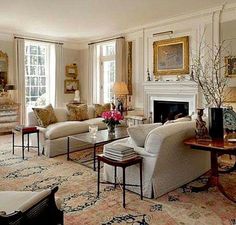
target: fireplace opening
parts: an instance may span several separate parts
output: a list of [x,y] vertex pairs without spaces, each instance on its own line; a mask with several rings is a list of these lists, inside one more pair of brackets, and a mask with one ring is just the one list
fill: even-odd
[[159,101],[155,100],[154,103],[154,112],[153,110],[154,116],[154,123],[159,122],[164,123],[168,120],[174,120],[174,119],[186,116],[189,114],[189,103],[187,102],[166,101]]

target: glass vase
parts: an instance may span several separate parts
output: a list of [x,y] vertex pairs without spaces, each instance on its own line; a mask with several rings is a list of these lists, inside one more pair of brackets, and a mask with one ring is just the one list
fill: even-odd
[[111,124],[109,125],[107,125],[108,130],[108,134],[111,135],[115,135],[115,125]]

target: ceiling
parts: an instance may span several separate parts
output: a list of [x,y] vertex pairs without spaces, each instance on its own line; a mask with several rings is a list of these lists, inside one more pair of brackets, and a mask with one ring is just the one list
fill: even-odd
[[[0,32],[19,34],[34,36],[46,36],[55,39],[77,41],[94,38],[100,36],[110,36],[126,30],[152,23],[165,19],[221,5],[226,1],[224,0],[138,0],[39,0],[0,0],[1,5],[0,10]],[[236,2],[236,0],[228,0],[228,3]]]

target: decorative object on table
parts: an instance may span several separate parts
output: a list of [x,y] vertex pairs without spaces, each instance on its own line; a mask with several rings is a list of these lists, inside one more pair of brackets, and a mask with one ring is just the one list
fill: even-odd
[[132,95],[132,41],[128,42],[128,56],[127,60],[128,76],[127,86],[128,86],[129,95]]
[[89,132],[92,137],[95,138],[98,130],[98,125],[94,124],[90,124],[92,125],[89,125]]
[[123,118],[122,114],[118,111],[114,110],[110,111],[104,112],[102,114],[103,119],[104,118],[103,122],[106,123],[108,129],[108,133],[111,135],[114,135],[115,133],[115,126],[119,124],[120,124],[120,120],[124,119]]
[[78,69],[76,64],[69,64],[71,65],[66,65],[66,76],[71,78],[76,79],[78,74]]
[[80,103],[81,99],[80,98],[80,91],[78,90],[75,91],[74,101]]
[[151,81],[151,78],[150,73],[148,68],[147,70],[147,81]]
[[225,75],[228,77],[236,77],[236,56],[226,56],[225,59]]
[[221,66],[223,52],[222,48],[223,48],[222,43],[219,47],[215,46],[212,50],[207,44],[205,44],[201,41],[195,58],[193,58],[192,73],[193,79],[200,87],[205,98],[207,104],[209,108],[209,133],[212,139],[223,139],[224,135],[223,120],[223,109],[221,108],[226,98],[229,93],[227,90],[227,78],[221,75],[222,65]]
[[67,94],[71,94],[75,93],[76,90],[79,90],[79,80],[66,79],[64,82],[64,93]]
[[169,75],[188,74],[189,72],[189,38],[190,37],[186,36],[185,37],[173,38],[170,39],[157,41],[153,43],[153,53],[154,67],[154,76],[165,75]]
[[202,119],[204,109],[197,109],[197,116],[198,114],[196,121],[196,127],[195,132],[197,140],[198,139],[209,139],[209,137],[208,130],[206,126],[206,122]]
[[118,102],[117,106],[117,110],[120,111],[120,112],[122,115],[125,107],[126,110],[126,103],[127,99],[126,99],[128,94],[129,94],[127,86],[125,82],[115,82],[114,86],[113,87],[113,93],[114,93],[116,97]]

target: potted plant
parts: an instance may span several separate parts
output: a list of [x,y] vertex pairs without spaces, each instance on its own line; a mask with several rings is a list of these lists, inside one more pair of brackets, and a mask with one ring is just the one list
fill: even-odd
[[116,134],[115,133],[115,126],[119,124],[120,124],[120,120],[124,119],[123,118],[123,117],[120,112],[115,110],[110,110],[112,111],[107,111],[102,113],[102,117],[104,118],[103,122],[106,123],[108,129],[108,133],[112,135]]
[[222,58],[223,52],[223,46],[224,42],[218,46],[214,46],[213,49],[206,44],[204,44],[201,40],[198,51],[195,58],[193,58],[193,62],[192,66],[191,77],[199,86],[205,98],[206,104],[209,109],[208,113],[209,121],[209,133],[212,139],[222,139],[224,135],[223,120],[223,111],[222,107],[225,100],[229,93],[227,90],[228,80],[223,73],[225,66],[224,62]]

